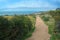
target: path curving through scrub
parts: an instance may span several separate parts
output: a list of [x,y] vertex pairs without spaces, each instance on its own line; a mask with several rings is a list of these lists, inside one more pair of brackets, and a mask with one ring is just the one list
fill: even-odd
[[50,34],[48,32],[48,26],[45,24],[44,23],[42,19],[37,15],[36,18],[36,22],[35,26],[36,28],[34,32],[33,32],[31,37],[26,40],[50,40]]

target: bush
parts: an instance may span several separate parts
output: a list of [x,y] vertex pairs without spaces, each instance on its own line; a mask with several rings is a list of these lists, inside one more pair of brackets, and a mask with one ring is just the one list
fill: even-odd
[[14,16],[12,19],[8,20],[7,18],[1,17],[0,18],[0,40],[23,40],[30,35],[31,35],[31,34],[34,29],[33,22],[27,17],[29,16]]
[[46,17],[44,16],[42,17],[44,21],[49,21],[49,17]]

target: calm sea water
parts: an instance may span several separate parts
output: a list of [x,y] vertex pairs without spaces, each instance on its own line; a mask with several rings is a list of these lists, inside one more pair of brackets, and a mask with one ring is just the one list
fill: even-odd
[[27,14],[32,14],[38,12],[36,11],[9,11],[11,12],[8,11],[6,12],[0,12],[0,15],[13,15],[18,14],[16,15]]

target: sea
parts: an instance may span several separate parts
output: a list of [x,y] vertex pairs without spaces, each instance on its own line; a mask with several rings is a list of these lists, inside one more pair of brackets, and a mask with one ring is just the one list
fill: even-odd
[[2,11],[1,13],[0,11],[0,15],[22,15],[29,14],[33,14],[39,11]]

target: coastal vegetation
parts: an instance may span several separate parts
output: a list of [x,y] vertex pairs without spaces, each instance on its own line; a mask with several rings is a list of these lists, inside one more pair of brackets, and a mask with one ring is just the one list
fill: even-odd
[[49,33],[50,34],[51,34],[50,40],[60,40],[60,9],[58,8],[55,10],[53,10],[39,13],[39,12],[35,14],[21,15],[10,15],[0,16],[0,39],[3,40],[24,40],[29,37],[32,36],[32,32],[33,33],[35,29],[36,15],[39,15],[43,20],[48,27]]
[[50,40],[60,40],[60,9],[58,8],[55,10],[53,10],[45,12],[40,14],[41,19],[42,18],[46,25],[48,25],[49,31],[49,32],[51,35],[51,36]]
[[24,40],[32,35],[33,30],[34,32],[35,26],[35,18],[34,17],[30,15],[31,16],[25,15],[19,15],[21,16],[16,15],[14,16],[0,16],[0,40]]

